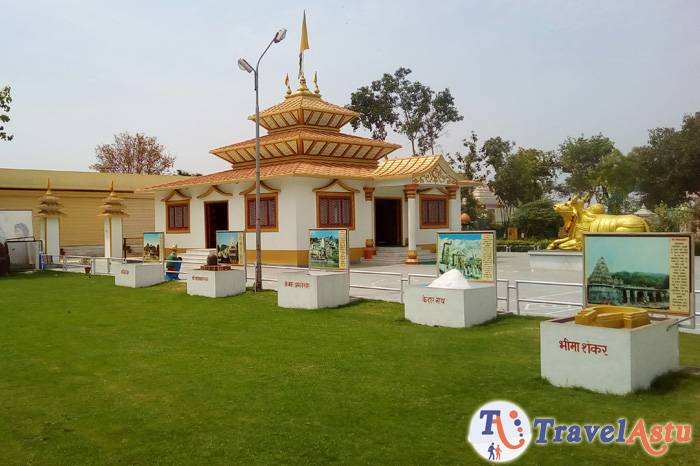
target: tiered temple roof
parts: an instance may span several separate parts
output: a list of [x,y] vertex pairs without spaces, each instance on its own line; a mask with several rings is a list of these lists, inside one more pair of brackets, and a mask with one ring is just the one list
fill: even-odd
[[[306,85],[305,79],[302,75],[298,89],[293,95],[289,89],[283,102],[260,112],[260,125],[268,130],[268,135],[260,137],[260,151],[261,165],[268,163],[284,163],[297,161],[301,159],[314,163],[318,161],[331,161],[356,165],[368,164],[376,167],[379,160],[402,146],[399,145],[340,133],[340,128],[358,116],[357,112],[323,101],[319,92],[310,92]],[[231,163],[233,168],[242,167],[255,164],[255,138],[212,150],[211,153]],[[254,115],[248,118],[255,121]]]
[[[388,155],[402,146],[396,144],[341,133],[340,128],[360,115],[356,112],[324,101],[317,86],[314,92],[309,90],[302,74],[299,87],[294,94],[287,86],[287,93],[283,102],[260,112],[260,125],[268,130],[268,135],[260,136],[260,178],[265,179],[294,176],[372,180],[411,177],[413,183],[441,183],[479,186],[480,182],[471,182],[456,174],[440,155],[387,159]],[[210,153],[230,163],[233,169],[208,175],[200,176],[143,189],[147,191],[190,187],[255,180],[255,138],[245,141],[211,150]],[[255,121],[254,115],[248,118]]]

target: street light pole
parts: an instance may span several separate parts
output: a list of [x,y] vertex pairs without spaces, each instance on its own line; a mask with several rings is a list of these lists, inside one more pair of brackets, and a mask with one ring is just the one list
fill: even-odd
[[254,76],[255,96],[256,100],[255,107],[255,116],[256,134],[255,138],[256,144],[255,160],[256,164],[255,173],[256,177],[255,181],[256,189],[255,205],[256,231],[255,230],[256,246],[255,279],[255,292],[262,291],[261,245],[261,216],[260,193],[260,136],[259,113],[259,66],[263,57],[272,44],[282,41],[286,35],[286,29],[280,29],[261,55],[254,69],[242,58],[238,60],[238,67],[249,73],[254,71]]

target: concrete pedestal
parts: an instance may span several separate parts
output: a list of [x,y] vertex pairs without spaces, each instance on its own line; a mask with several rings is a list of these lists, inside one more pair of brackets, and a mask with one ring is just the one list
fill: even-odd
[[660,319],[652,319],[652,324],[632,329],[622,329],[597,327],[574,324],[574,317],[546,321],[540,324],[541,356],[541,375],[556,386],[569,387],[577,386],[604,393],[626,394],[638,389],[648,388],[655,377],[679,369],[678,327],[674,318]]
[[567,250],[536,250],[534,251],[529,251],[528,254],[530,261],[530,267],[535,270],[549,270],[572,271],[583,271],[583,260],[581,251]]
[[214,298],[230,296],[245,292],[246,288],[246,274],[244,269],[231,269],[218,271],[204,270],[191,270],[187,279],[187,291],[188,295],[193,295],[204,296]]
[[411,286],[406,289],[405,298],[405,317],[412,322],[425,325],[463,328],[479,324],[495,318],[497,314],[497,291],[495,285],[474,283],[470,289],[451,289],[422,286]]
[[293,308],[316,309],[334,307],[349,303],[349,274],[343,272],[319,274],[313,274],[305,272],[288,272],[278,274],[278,306],[285,308]]
[[146,264],[140,263],[128,264],[114,264],[115,276],[115,285],[135,288],[152,286],[164,282],[164,276],[163,265],[160,263]]

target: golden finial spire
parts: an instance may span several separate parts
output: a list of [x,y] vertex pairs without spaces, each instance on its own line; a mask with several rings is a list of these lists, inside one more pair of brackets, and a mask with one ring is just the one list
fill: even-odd
[[99,207],[104,211],[97,216],[114,217],[128,217],[129,215],[122,210],[127,206],[121,203],[123,199],[115,195],[114,190],[114,183],[112,180],[110,187],[110,195],[102,201],[105,203]]
[[289,77],[287,73],[285,81],[286,88],[287,86],[286,95],[291,95],[291,89],[289,85]]
[[305,77],[302,73],[299,83],[299,86],[297,90],[297,93],[302,92],[306,92],[310,95],[310,92],[307,86]]
[[315,72],[314,79],[315,86],[315,90],[314,93],[316,94],[320,94],[320,90],[318,86],[317,79],[317,72]]
[[44,217],[65,216],[66,214],[60,211],[60,208],[64,206],[57,201],[61,200],[51,192],[50,182],[50,178],[47,183],[47,190],[45,194],[39,199],[40,203],[36,216],[40,217]]

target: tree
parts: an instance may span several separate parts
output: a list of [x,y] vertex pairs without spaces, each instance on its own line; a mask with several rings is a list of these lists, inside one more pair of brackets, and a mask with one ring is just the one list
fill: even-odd
[[692,208],[684,204],[671,208],[662,202],[653,209],[655,214],[647,219],[647,223],[649,224],[651,231],[658,232],[684,232],[691,231],[691,227],[694,219],[694,213]]
[[364,86],[351,94],[351,103],[346,107],[359,113],[359,117],[350,123],[355,131],[361,126],[371,131],[374,139],[385,140],[390,129],[405,136],[410,140],[413,154],[417,154],[416,145],[423,154],[428,149],[434,149],[435,142],[444,131],[448,123],[462,120],[455,106],[449,89],[436,93],[418,81],[412,82],[405,77],[412,72],[406,68],[399,68],[393,75],[385,73],[381,79],[373,81],[370,86]]
[[448,88],[443,91],[436,93],[432,100],[430,110],[423,120],[423,128],[419,137],[419,148],[422,153],[426,153],[429,148],[434,155],[436,141],[443,133],[448,123],[453,122],[462,121],[463,117],[458,112],[454,104],[454,100]]
[[[0,113],[0,123],[6,123],[10,121],[9,116],[5,112],[10,112],[10,108],[9,104],[13,101],[10,94],[11,89],[10,86],[5,86],[0,92],[0,110],[4,113]],[[14,136],[12,135],[8,135],[4,129],[4,125],[0,125],[0,139],[8,141],[12,140]]]
[[91,165],[90,169],[103,172],[143,174],[170,174],[169,170],[173,167],[175,158],[167,153],[162,145],[158,144],[156,137],[147,136],[142,133],[137,133],[133,136],[127,132],[113,135],[116,141],[112,144],[105,144],[99,145],[95,148],[97,163]]
[[177,169],[175,174],[179,176],[189,176],[193,177],[198,176],[202,176],[202,174],[200,173],[193,172],[189,172],[185,170],[179,169]]
[[515,142],[506,140],[504,140],[500,136],[496,137],[493,137],[484,142],[480,151],[481,162],[484,163],[487,174],[490,172],[489,167],[495,172],[498,172],[505,163],[510,155],[511,151],[515,146]]
[[700,194],[700,112],[693,114],[685,114],[680,131],[670,128],[657,128],[649,131],[649,139],[647,145],[636,148],[630,154],[635,165],[640,190],[647,205],[655,205],[663,202],[669,205],[673,206],[685,201],[688,194]]
[[576,139],[569,138],[559,146],[559,158],[558,162],[563,172],[569,174],[561,189],[566,194],[579,194],[588,193],[595,194],[599,201],[605,203],[610,196],[606,184],[600,184],[602,180],[598,168],[600,163],[615,150],[614,143],[602,134],[598,134],[589,138],[582,136]]
[[[478,137],[472,130],[470,139],[464,139],[463,144],[468,150],[466,154],[457,151],[453,156],[448,153],[444,156],[456,172],[461,174],[471,180],[478,180],[477,174],[479,163],[479,158],[477,148]],[[464,204],[462,211],[468,214],[473,221],[477,219],[478,213],[478,201],[474,195],[475,187],[463,187],[459,190]]]
[[511,215],[515,207],[539,199],[552,190],[553,182],[556,172],[556,162],[554,153],[533,149],[519,148],[515,154],[506,153],[495,174],[494,178],[487,183],[489,187],[499,199],[504,206],[503,210],[505,225],[509,225]]
[[604,156],[598,165],[592,170],[591,177],[593,184],[601,187],[601,192],[605,194],[598,199],[607,207],[608,214],[622,214],[624,210],[629,210],[627,206],[637,203],[631,198],[631,194],[636,190],[637,182],[633,160],[631,157],[623,155],[619,150],[613,149],[608,155]]
[[557,236],[558,228],[563,226],[563,218],[558,213],[554,211],[554,204],[551,199],[543,198],[538,200],[523,204],[512,216],[511,222],[513,226],[517,228],[528,237],[547,238],[545,237]]

